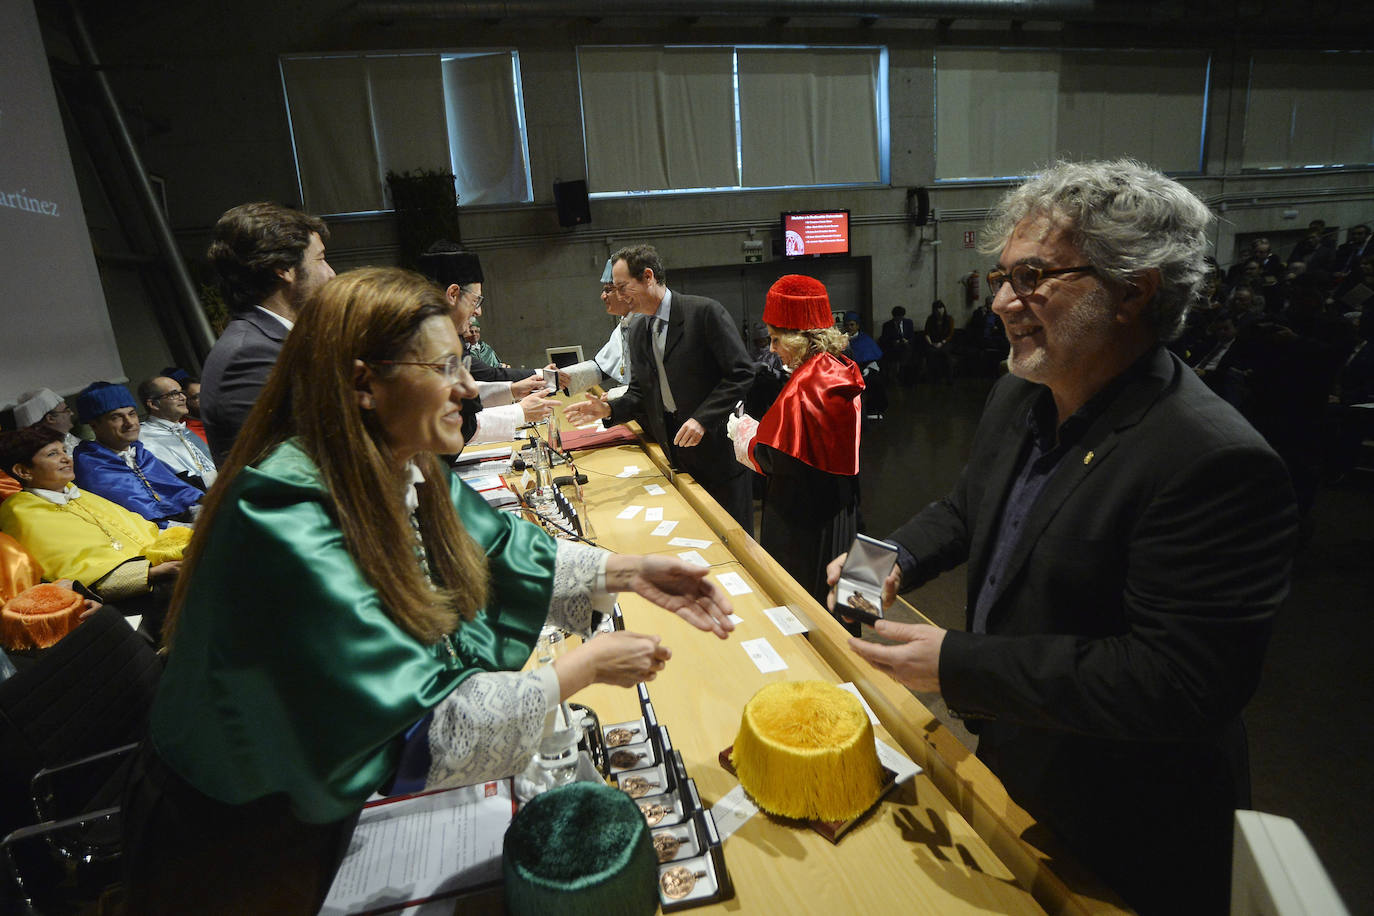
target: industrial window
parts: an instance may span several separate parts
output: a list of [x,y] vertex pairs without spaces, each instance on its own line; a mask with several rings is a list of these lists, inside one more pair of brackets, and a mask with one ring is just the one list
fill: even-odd
[[589,188],[596,195],[640,193],[878,184],[887,183],[887,51],[878,47],[646,46],[590,46],[577,49]]
[[1204,51],[947,49],[936,52],[936,175],[940,181],[1021,177],[1060,158],[1076,159],[1133,157],[1169,173],[1195,173],[1201,170],[1210,56]]
[[388,210],[384,182],[387,171],[452,170],[460,202],[465,205],[526,202],[532,199],[517,51],[380,53],[283,56],[280,63],[304,208],[322,214]]
[[1326,52],[1270,50],[1252,53],[1247,96],[1242,168],[1260,170],[1374,165],[1374,52]]

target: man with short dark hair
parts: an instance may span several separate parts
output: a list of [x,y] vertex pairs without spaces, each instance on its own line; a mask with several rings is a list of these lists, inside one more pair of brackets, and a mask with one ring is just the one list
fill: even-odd
[[232,319],[206,359],[202,376],[202,414],[213,459],[222,464],[272,370],[283,343],[299,311],[311,294],[335,274],[325,259],[326,226],[320,219],[268,201],[237,206],[224,213],[215,225],[207,255],[217,273]]
[[183,422],[188,413],[186,393],[178,382],[170,376],[158,376],[146,380],[139,385],[138,394],[147,412],[146,420],[141,424],[140,440],[145,447],[182,479],[203,491],[209,489],[216,479],[217,469],[206,448],[197,437],[186,428]]
[[623,247],[612,256],[612,278],[616,291],[630,301],[632,311],[645,317],[630,325],[629,340],[632,371],[627,393],[614,400],[592,397],[569,406],[564,414],[571,423],[583,423],[600,418],[607,427],[637,419],[663,448],[672,465],[690,473],[716,501],[750,533],[753,529],[752,491],[748,473],[734,458],[733,446],[726,434],[726,420],[733,408],[747,397],[756,372],[733,320],[717,300],[669,291],[662,259],[651,245]]
[[[1209,211],[1192,193],[1157,171],[1124,160],[1058,165],[1010,192],[994,210],[991,231],[1001,257],[987,277],[1010,344],[1009,370],[988,397],[964,473],[949,496],[931,504],[889,537],[900,549],[884,599],[968,562],[967,632],[879,620],[876,632],[897,645],[850,640],[852,651],[912,689],[937,692],[979,737],[977,755],[1000,777],[1012,797],[1144,915],[1226,912],[1234,809],[1248,806],[1248,763],[1241,711],[1255,691],[1276,610],[1286,595],[1298,520],[1293,491],[1281,460],[1251,426],[1162,345],[1177,334],[1207,275]],[[837,582],[842,558],[836,558],[829,579]]]
[[141,426],[133,396],[125,386],[96,381],[77,394],[76,401],[81,420],[89,424],[96,437],[95,441],[82,441],[73,454],[75,482],[80,488],[97,494],[165,528],[172,522],[192,522],[203,492],[182,480],[140,443]]

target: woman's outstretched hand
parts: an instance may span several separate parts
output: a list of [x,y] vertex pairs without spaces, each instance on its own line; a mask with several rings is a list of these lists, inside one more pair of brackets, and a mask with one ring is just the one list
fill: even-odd
[[723,640],[727,638],[735,625],[728,619],[734,607],[722,590],[706,577],[708,570],[675,558],[650,555],[616,555],[608,559],[606,570],[607,589],[611,591],[631,590],[648,600],[676,614],[699,629],[712,632]]

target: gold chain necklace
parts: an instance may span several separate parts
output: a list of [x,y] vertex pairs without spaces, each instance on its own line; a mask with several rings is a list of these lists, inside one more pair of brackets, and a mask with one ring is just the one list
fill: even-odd
[[109,541],[112,548],[116,550],[124,550],[124,544],[93,514],[82,506],[80,513],[73,510],[74,501],[69,500],[57,506],[60,510],[73,513],[79,518],[97,526]]

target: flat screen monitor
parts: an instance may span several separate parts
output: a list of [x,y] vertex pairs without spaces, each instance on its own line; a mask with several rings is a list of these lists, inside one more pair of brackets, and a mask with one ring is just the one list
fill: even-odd
[[785,212],[781,214],[781,227],[784,244],[783,249],[785,258],[810,258],[830,256],[847,256],[850,252],[850,212],[846,210],[831,210],[827,211],[801,211]]

